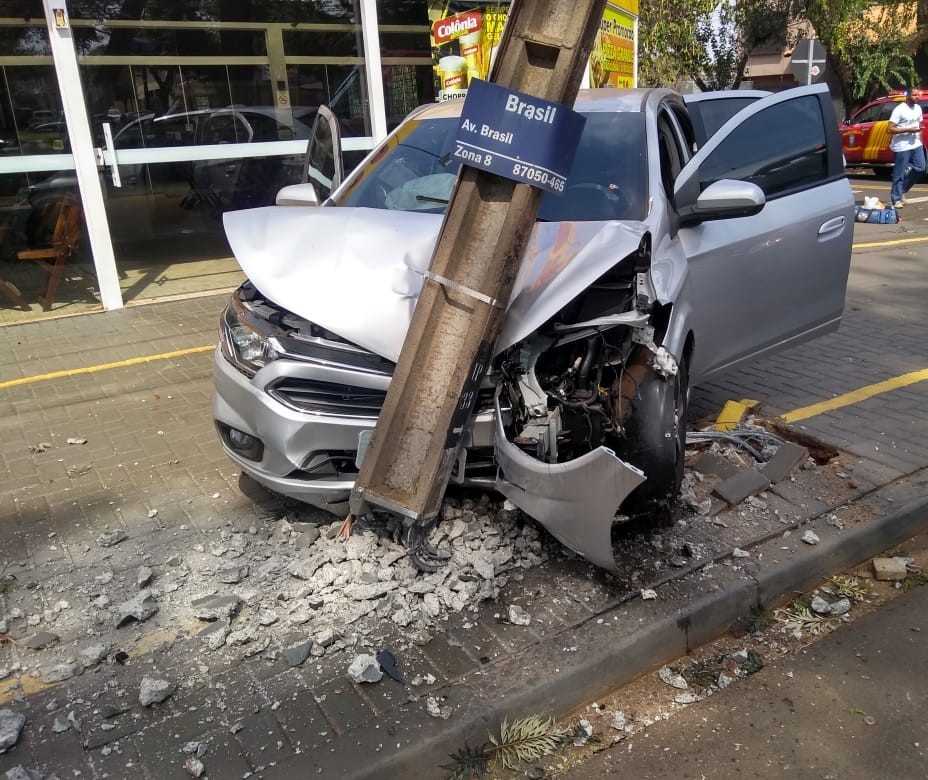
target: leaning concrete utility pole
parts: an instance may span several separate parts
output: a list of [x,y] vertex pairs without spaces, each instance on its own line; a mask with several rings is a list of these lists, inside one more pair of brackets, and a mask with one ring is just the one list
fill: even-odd
[[[372,508],[382,508],[425,524],[436,516],[467,430],[480,384],[488,368],[525,248],[532,230],[543,193],[542,189],[464,164],[454,189],[425,281],[384,404],[350,500],[352,515],[359,515]],[[605,0],[515,0],[489,81],[499,87],[558,104],[573,105],[604,10]],[[506,111],[527,114],[540,127],[557,112],[572,113],[561,107],[519,109],[519,97],[509,94]],[[491,159],[475,152],[463,161]],[[492,93],[494,86],[480,83],[476,85]],[[563,151],[572,160],[572,149]]]

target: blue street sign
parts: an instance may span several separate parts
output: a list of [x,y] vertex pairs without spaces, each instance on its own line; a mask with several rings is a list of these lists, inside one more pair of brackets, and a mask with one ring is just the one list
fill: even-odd
[[563,192],[585,122],[583,116],[562,105],[547,101],[482,80],[474,79],[469,84],[463,108],[453,156],[464,164],[557,193]]

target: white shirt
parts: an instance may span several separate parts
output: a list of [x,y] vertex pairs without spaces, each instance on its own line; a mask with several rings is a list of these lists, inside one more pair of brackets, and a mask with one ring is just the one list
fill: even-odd
[[897,152],[915,149],[922,145],[922,139],[920,131],[922,119],[922,109],[917,103],[913,106],[909,106],[904,100],[896,106],[892,112],[889,121],[900,128],[912,129],[912,133],[895,134],[891,136],[890,147],[892,151]]

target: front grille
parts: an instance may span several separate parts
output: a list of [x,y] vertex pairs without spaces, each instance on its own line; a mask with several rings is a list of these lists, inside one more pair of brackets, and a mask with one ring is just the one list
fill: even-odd
[[296,410],[315,414],[373,419],[377,418],[384,402],[386,391],[309,379],[293,378],[285,378],[268,388],[268,392],[282,403]]
[[[386,396],[386,391],[309,379],[295,378],[282,378],[266,389],[270,395],[288,407],[298,411],[322,415],[374,419],[378,417]],[[483,388],[478,392],[475,413],[492,409],[495,390],[491,388]]]

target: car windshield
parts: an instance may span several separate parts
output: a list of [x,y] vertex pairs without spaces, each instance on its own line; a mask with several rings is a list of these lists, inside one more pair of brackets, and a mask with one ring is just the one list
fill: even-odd
[[[648,205],[645,118],[638,113],[589,113],[576,155],[563,194],[545,193],[537,219],[545,221],[643,220],[646,215]],[[351,179],[337,201],[338,205],[436,213],[445,211],[460,166],[459,162],[451,157],[459,123],[459,118],[437,118],[409,121],[382,151],[366,163]]]

